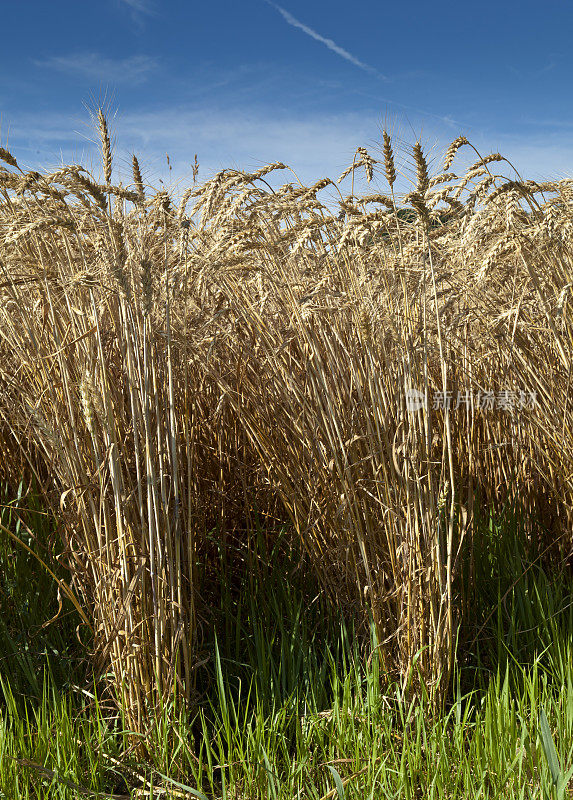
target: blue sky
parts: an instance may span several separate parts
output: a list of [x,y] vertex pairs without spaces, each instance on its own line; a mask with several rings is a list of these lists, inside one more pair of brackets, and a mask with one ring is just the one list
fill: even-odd
[[67,161],[96,163],[88,110],[107,100],[117,143],[116,164],[126,166],[130,151],[140,155],[149,181],[186,176],[197,152],[203,178],[224,166],[251,169],[274,160],[285,161],[308,183],[326,175],[335,179],[350,162],[357,145],[376,151],[384,124],[402,141],[412,144],[419,138],[434,155],[462,132],[484,153],[501,150],[527,178],[573,176],[573,47],[573,4],[565,0],[540,2],[402,2],[281,0],[281,4],[263,0],[180,2],[174,0],[22,1],[2,4],[3,34],[0,55],[0,143],[8,145],[25,166],[50,168]]

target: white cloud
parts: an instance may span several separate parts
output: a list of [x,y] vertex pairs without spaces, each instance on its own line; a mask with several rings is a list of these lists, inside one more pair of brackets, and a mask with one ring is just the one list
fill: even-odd
[[[377,116],[356,112],[335,114],[277,115],[264,108],[248,111],[235,108],[168,107],[161,110],[119,111],[109,127],[117,145],[114,165],[124,168],[129,182],[130,153],[135,152],[147,170],[150,182],[183,178],[190,175],[194,154],[198,154],[201,178],[205,178],[224,168],[253,170],[267,163],[280,160],[292,167],[303,182],[313,182],[324,175],[335,179],[352,160],[356,147],[362,145],[369,148],[380,136]],[[97,149],[89,140],[95,138],[87,115],[43,114],[12,114],[9,120],[11,146],[26,168],[51,168],[62,162],[77,162],[82,158],[92,159],[99,170]],[[282,172],[278,181],[297,181],[291,172]],[[167,169],[165,153],[169,154],[173,171]]]
[[151,15],[155,13],[153,5],[149,0],[120,0],[134,12],[140,14]]
[[[292,167],[303,183],[309,184],[324,176],[335,179],[350,164],[357,146],[365,146],[376,159],[381,157],[380,148],[382,119],[377,113],[352,112],[279,115],[263,107],[248,111],[235,107],[171,107],[155,110],[132,110],[118,113],[109,126],[117,145],[114,160],[115,179],[130,183],[130,154],[136,152],[150,184],[157,186],[160,178],[169,184],[181,179],[184,185],[189,182],[194,154],[198,154],[201,181],[223,168],[237,168],[251,171],[265,164],[279,160]],[[10,127],[10,148],[25,168],[44,169],[55,168],[62,163],[85,163],[97,174],[101,169],[98,148],[89,140],[95,138],[88,116],[54,113],[48,114],[32,113],[4,116],[3,122]],[[539,179],[566,176],[573,163],[573,145],[567,128],[549,135],[547,131],[532,134],[530,128],[519,134],[461,129],[482,154],[499,151],[510,160],[525,178]],[[440,156],[453,138],[451,128],[438,120],[409,116],[409,120],[387,118],[386,125],[394,134],[398,169],[407,175],[399,179],[398,192],[411,188],[407,177],[413,174],[411,147],[416,140],[415,128],[424,127],[423,148],[438,171]],[[457,174],[478,157],[468,148],[462,148],[454,165]],[[270,176],[273,184],[297,181],[291,172],[283,171]],[[510,167],[502,162],[495,171],[513,177]],[[170,157],[173,170],[168,169],[165,153]],[[335,195],[330,187],[321,196]],[[381,178],[380,190],[387,191]]]
[[[500,151],[514,166],[523,178],[541,181],[569,178],[573,177],[573,144],[567,132],[552,135],[547,129],[543,134],[533,136],[526,131],[521,134],[508,134],[483,136],[472,141],[481,153]],[[502,173],[510,178],[514,177],[511,168],[503,162],[497,165],[497,172]]]
[[338,45],[333,40],[323,36],[310,27],[295,18],[292,14],[282,7],[271,0],[264,0],[270,5],[278,11],[288,24],[303,31],[303,32],[317,41],[323,44],[329,49],[338,55],[359,68],[376,76],[384,80],[388,80],[388,78],[380,73],[373,67],[361,61],[346,50]]
[[[117,140],[129,149],[140,153],[151,169],[164,177],[164,152],[169,152],[175,175],[189,174],[189,165],[197,152],[201,169],[200,176],[205,178],[224,168],[236,168],[251,171],[274,161],[281,161],[291,167],[303,183],[310,184],[323,177],[336,178],[351,163],[357,146],[365,146],[374,154],[376,143],[381,140],[379,114],[359,112],[284,114],[270,113],[264,108],[248,111],[235,108],[206,108],[194,110],[171,108],[161,112],[143,111],[125,114],[117,122]],[[283,171],[271,176],[271,183],[298,181],[292,172]]]
[[94,81],[117,84],[130,84],[143,82],[157,67],[157,59],[144,55],[137,55],[125,58],[114,59],[95,52],[77,52],[63,56],[53,56],[41,61],[34,62],[39,66],[53,69]]

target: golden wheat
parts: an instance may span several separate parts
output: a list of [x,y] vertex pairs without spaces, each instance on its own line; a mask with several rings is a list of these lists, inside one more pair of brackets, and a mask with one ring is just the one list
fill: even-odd
[[[37,479],[57,517],[74,584],[91,613],[96,657],[133,729],[144,732],[155,710],[174,691],[193,701],[198,619],[209,611],[201,607],[198,562],[208,555],[207,531],[215,529],[222,539],[246,527],[256,512],[289,523],[293,538],[307,553],[327,595],[365,625],[373,617],[386,670],[406,683],[413,669],[438,701],[448,684],[459,623],[470,597],[461,580],[471,574],[475,503],[495,507],[517,496],[526,514],[549,519],[555,541],[568,548],[573,496],[573,415],[570,394],[570,361],[573,338],[568,291],[573,282],[571,182],[507,181],[488,172],[501,154],[480,158],[463,177],[447,172],[465,137],[458,137],[447,150],[443,173],[432,177],[420,143],[413,146],[417,188],[405,198],[395,198],[395,158],[389,134],[383,133],[384,174],[393,195],[340,196],[338,216],[316,196],[335,185],[326,177],[309,187],[288,184],[272,191],[265,178],[286,166],[279,161],[250,174],[228,169],[174,196],[163,190],[146,195],[137,158],[132,158],[134,192],[112,184],[112,148],[104,112],[97,116],[103,154],[104,183],[76,164],[44,176],[21,173],[13,156],[0,149],[6,168],[0,171],[0,438],[4,467],[15,481],[23,468]],[[478,397],[525,392],[537,391],[539,406],[480,409]],[[339,181],[362,165],[370,182],[377,162],[361,147]],[[412,412],[404,400],[408,389],[419,389],[428,405]],[[435,403],[436,396],[452,399],[449,412]]]

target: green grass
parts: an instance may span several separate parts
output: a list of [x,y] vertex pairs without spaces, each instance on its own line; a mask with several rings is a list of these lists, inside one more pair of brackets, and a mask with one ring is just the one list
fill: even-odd
[[[245,550],[230,543],[216,555],[219,580],[205,601],[203,630],[215,630],[200,645],[196,709],[165,708],[144,740],[145,756],[135,755],[121,719],[94,682],[74,632],[78,621],[68,607],[47,629],[40,626],[58,612],[57,586],[28,552],[13,547],[4,535],[0,549],[2,604],[0,625],[0,798],[73,798],[83,795],[136,797],[137,787],[150,793],[163,786],[171,796],[280,799],[361,798],[555,798],[562,795],[563,776],[573,764],[573,627],[572,582],[565,574],[551,576],[522,544],[515,515],[483,522],[481,555],[476,567],[480,592],[473,600],[473,625],[462,630],[457,671],[448,707],[432,715],[428,701],[413,702],[381,672],[374,636],[360,638],[343,618],[327,611],[312,581],[279,541],[271,549],[261,531],[253,546],[257,569],[244,569]],[[22,498],[3,511],[2,524],[24,538],[20,515],[37,535],[25,541],[46,556],[52,531],[48,518]]]
[[[12,494],[7,487],[0,488],[0,525],[9,530],[24,543],[20,548],[0,527],[0,675],[9,679],[13,692],[40,699],[43,693],[43,672],[48,669],[56,686],[63,687],[70,682],[81,667],[81,653],[75,632],[79,622],[69,601],[64,597],[60,608],[57,584],[38,559],[50,564],[62,581],[70,578],[57,564],[58,542],[53,522],[34,497],[24,496],[24,490],[22,484]],[[83,629],[81,636],[87,638]]]

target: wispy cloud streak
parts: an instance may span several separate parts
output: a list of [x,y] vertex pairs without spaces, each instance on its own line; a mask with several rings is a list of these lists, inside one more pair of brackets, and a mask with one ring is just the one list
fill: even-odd
[[122,3],[127,6],[133,11],[139,14],[152,15],[155,13],[153,5],[147,0],[121,0]]
[[300,21],[296,18],[288,11],[281,6],[269,0],[264,1],[276,10],[288,24],[302,31],[309,36],[324,45],[330,50],[357,67],[384,80],[388,80],[388,78],[373,67],[361,61],[349,52],[335,43],[332,39],[326,38],[310,27]]
[[62,56],[53,56],[44,60],[33,62],[38,66],[49,68],[84,78],[119,84],[131,84],[143,82],[158,65],[154,58],[143,55],[137,55],[122,59],[113,59],[94,52],[80,52]]

